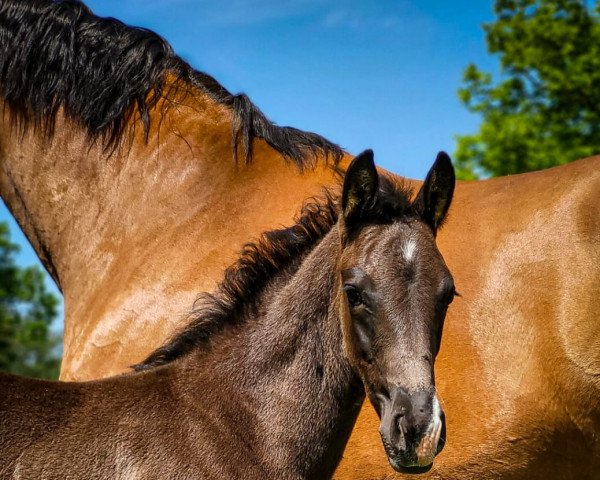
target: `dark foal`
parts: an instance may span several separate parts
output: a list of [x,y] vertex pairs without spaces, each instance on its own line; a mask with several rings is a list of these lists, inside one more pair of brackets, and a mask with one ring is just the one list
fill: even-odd
[[418,471],[429,466],[444,444],[444,417],[435,394],[433,364],[440,345],[444,316],[455,292],[452,278],[434,242],[435,233],[448,210],[454,187],[454,172],[448,156],[440,154],[414,202],[409,193],[377,173],[370,150],[354,159],[345,176],[340,209],[331,198],[306,206],[296,226],[265,234],[259,242],[247,245],[237,263],[229,269],[215,294],[202,296],[190,324],[137,367],[138,372],[104,380],[82,383],[47,382],[7,375],[0,375],[0,478],[43,479],[150,479],[227,478],[264,479],[329,479],[339,461],[366,392],[381,417],[381,436],[393,467]]

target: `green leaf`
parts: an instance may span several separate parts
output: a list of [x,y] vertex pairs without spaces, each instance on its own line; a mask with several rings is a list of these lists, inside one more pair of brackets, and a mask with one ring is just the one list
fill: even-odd
[[37,267],[20,268],[16,263],[15,254],[18,250],[18,246],[10,241],[8,225],[0,221],[0,370],[31,376],[46,378],[57,378],[60,365],[60,338],[50,330],[50,326],[57,316],[59,300],[51,293],[47,291],[44,281],[44,273]]
[[463,86],[458,91],[459,98],[469,111],[481,116],[482,120],[479,131],[474,134],[457,136],[457,170],[459,177],[507,175],[545,168],[600,153],[600,37],[600,0],[592,10],[582,0],[496,0],[494,8],[497,17],[495,21],[484,25],[489,53],[499,56],[501,76],[497,80],[471,63],[464,71]]

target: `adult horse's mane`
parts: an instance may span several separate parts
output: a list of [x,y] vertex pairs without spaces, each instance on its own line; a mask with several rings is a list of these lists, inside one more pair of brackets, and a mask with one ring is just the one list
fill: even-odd
[[[248,164],[252,158],[252,139],[261,138],[300,168],[313,165],[319,155],[337,164],[343,155],[341,148],[319,135],[292,128],[276,126],[243,94],[233,95],[209,75],[195,70],[177,55],[166,41],[154,32],[141,28],[130,27],[115,19],[98,17],[78,0],[4,0],[0,5],[0,18],[6,19],[0,26],[0,93],[23,128],[31,124],[42,128],[51,137],[58,111],[62,106],[66,115],[82,124],[93,139],[100,138],[107,149],[115,147],[130,121],[139,116],[147,139],[151,121],[150,113],[162,96],[169,95],[170,88],[178,89],[191,86],[207,94],[218,103],[229,106],[233,115],[232,142],[233,156],[237,160],[239,144],[243,149],[242,156]],[[177,80],[166,89],[166,77],[170,74]]]
[[[286,269],[294,271],[299,267],[300,261],[331,229],[338,219],[339,199],[326,189],[323,197],[305,203],[293,226],[264,233],[257,242],[247,243],[243,248],[237,261],[225,271],[224,276],[215,293],[204,293],[200,295],[191,314],[189,323],[142,362],[132,367],[138,370],[145,370],[169,363],[183,356],[196,347],[205,343],[212,335],[221,331],[227,326],[237,325],[248,319],[258,306],[259,295],[274,275]],[[412,189],[380,175],[380,185],[376,203],[361,215],[365,221],[387,222],[417,216],[412,200]]]

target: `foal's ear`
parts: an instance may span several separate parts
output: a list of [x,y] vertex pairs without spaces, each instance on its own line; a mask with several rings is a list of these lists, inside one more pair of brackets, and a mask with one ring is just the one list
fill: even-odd
[[344,180],[342,196],[342,216],[346,233],[349,233],[359,225],[361,220],[375,204],[378,190],[379,180],[377,171],[374,164],[373,152],[369,149],[356,156],[351,163],[346,172]]
[[415,208],[423,220],[432,228],[434,235],[442,224],[452,200],[455,184],[455,175],[453,166],[450,157],[444,152],[439,152],[436,159],[427,176],[414,202]]

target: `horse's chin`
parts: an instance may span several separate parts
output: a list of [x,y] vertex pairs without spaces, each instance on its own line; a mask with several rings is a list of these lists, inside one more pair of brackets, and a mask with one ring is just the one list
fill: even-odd
[[417,445],[413,445],[406,449],[406,441],[403,436],[400,448],[395,448],[387,442],[382,433],[382,438],[384,446],[390,465],[399,473],[418,474],[428,472],[432,467],[435,458],[444,448],[446,441],[446,437],[444,415],[437,410],[429,426]]
[[433,466],[433,461],[427,465],[423,466],[415,465],[411,466],[407,466],[403,465],[399,459],[392,457],[388,457],[388,461],[394,470],[400,473],[407,474],[420,474],[428,472]]
[[445,442],[444,422],[440,419],[436,419],[430,432],[422,438],[419,444],[412,455],[407,455],[406,452],[397,454],[391,454],[388,450],[388,461],[393,468],[400,473],[418,474],[428,472],[432,467],[435,456],[443,449]]

